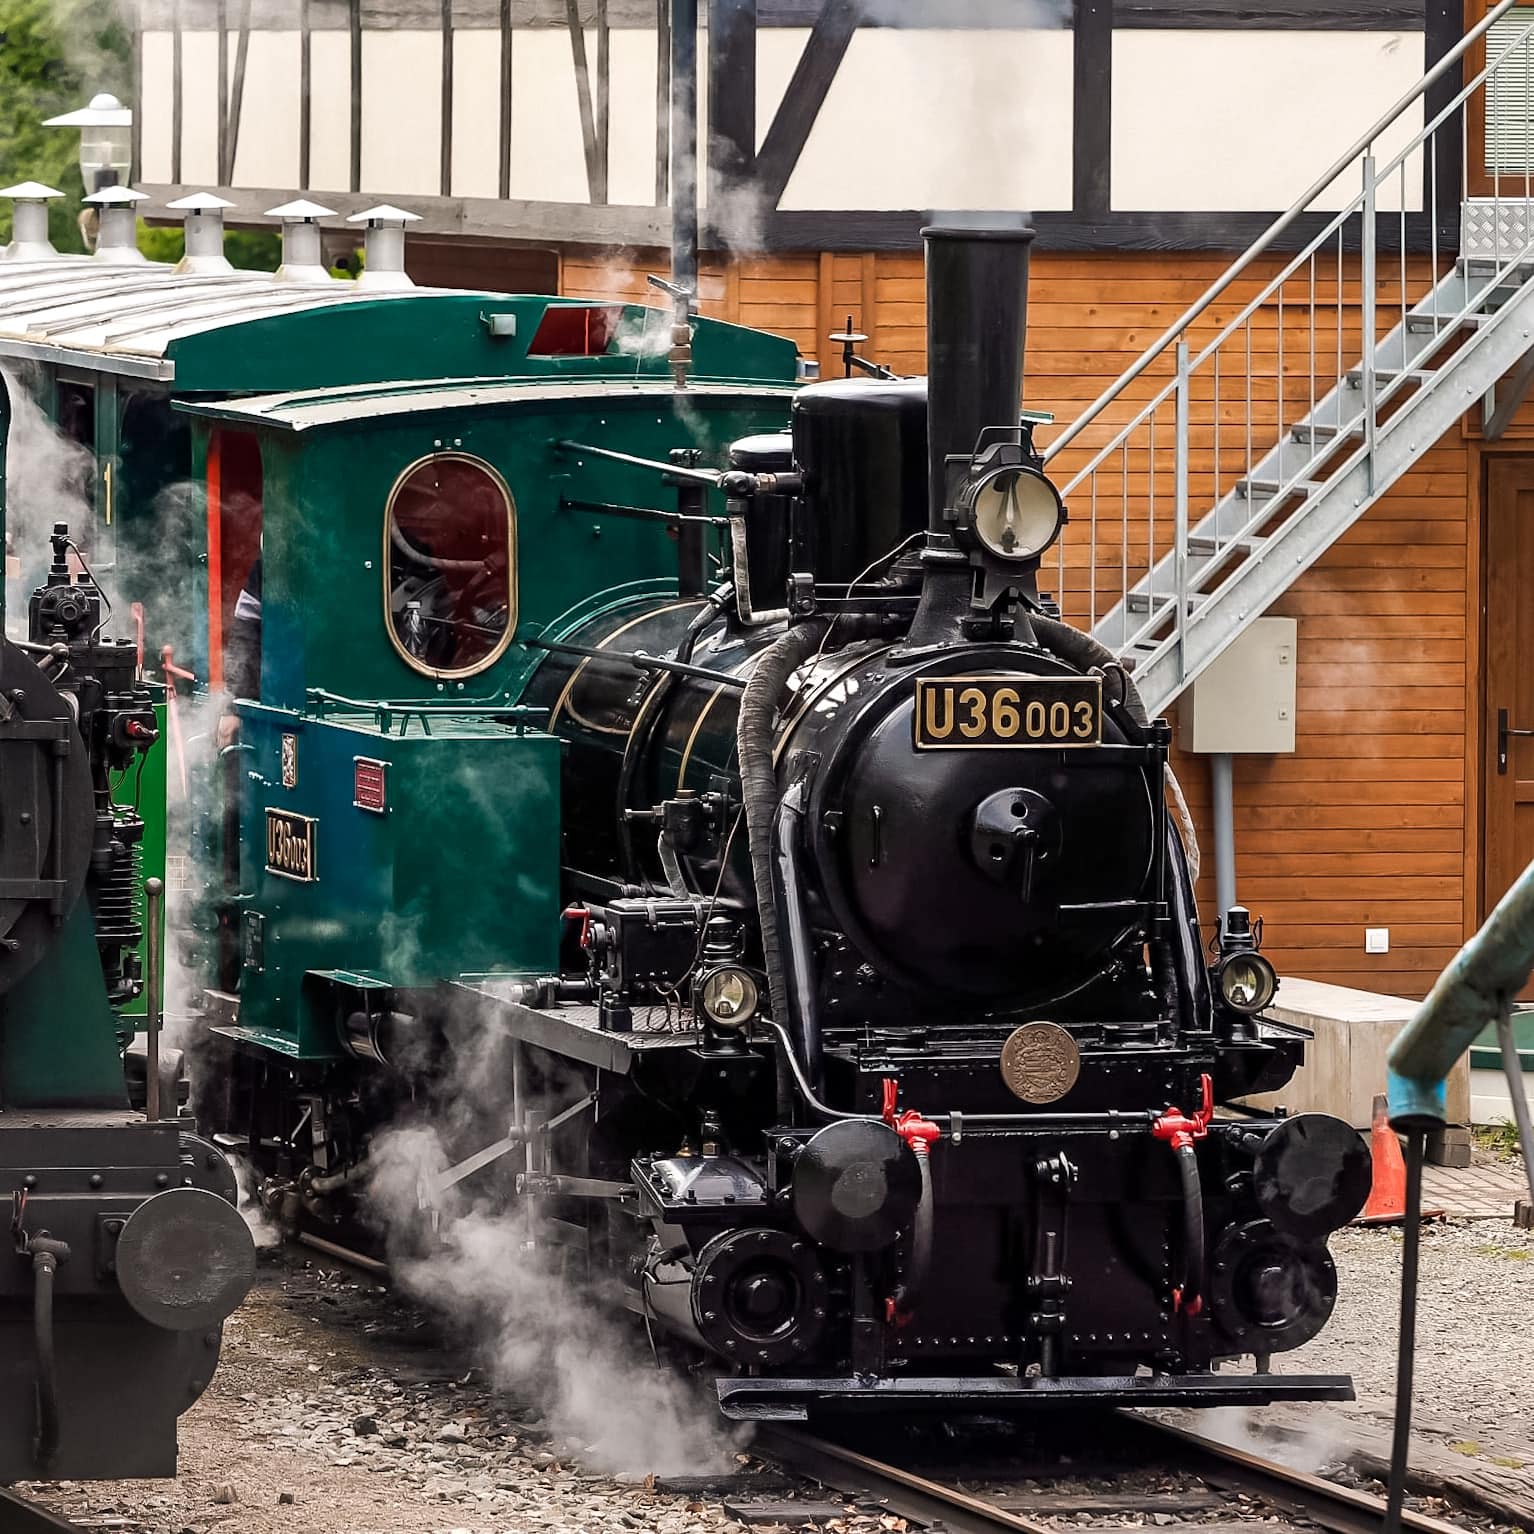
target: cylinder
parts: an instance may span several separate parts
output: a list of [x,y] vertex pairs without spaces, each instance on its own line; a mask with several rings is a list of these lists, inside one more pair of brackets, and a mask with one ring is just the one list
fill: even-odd
[[923,229],[926,257],[929,429],[928,465],[929,477],[928,531],[935,538],[945,538],[946,460],[949,455],[971,456],[982,428],[1017,425],[1021,399],[1029,252],[1035,231],[1020,223],[1015,226],[974,228],[938,226]]
[[870,565],[926,526],[927,392],[922,380],[848,379],[809,384],[795,398],[792,413],[793,456],[804,472],[804,491],[793,537],[794,569],[812,571],[819,582],[843,584],[865,575]]

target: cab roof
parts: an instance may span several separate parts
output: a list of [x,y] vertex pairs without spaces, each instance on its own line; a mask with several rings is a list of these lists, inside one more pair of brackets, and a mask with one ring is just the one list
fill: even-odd
[[[427,288],[379,289],[342,279],[312,284],[280,282],[267,272],[183,273],[161,263],[111,264],[62,254],[43,262],[0,262],[0,359],[30,360],[158,382],[181,394],[285,391],[387,381],[430,356],[438,378],[664,375],[670,311],[545,296]],[[717,377],[793,380],[797,354],[791,340],[699,318],[694,338],[695,372]],[[557,348],[536,349],[549,310],[582,309],[603,316],[603,324],[586,326],[587,345],[565,325]]]
[[786,407],[796,390],[785,382],[735,383],[704,381],[690,386],[680,397],[670,381],[630,379],[610,379],[484,378],[414,381],[316,391],[291,392],[205,403],[178,401],[177,408],[185,413],[249,430],[258,428],[297,433],[430,412],[571,401],[674,400],[758,400],[781,397]]

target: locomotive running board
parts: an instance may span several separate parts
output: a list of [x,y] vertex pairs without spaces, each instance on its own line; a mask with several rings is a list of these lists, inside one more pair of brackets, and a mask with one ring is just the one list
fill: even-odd
[[1205,1407],[1266,1404],[1288,1400],[1354,1400],[1353,1379],[1344,1375],[1230,1374],[1040,1377],[1018,1378],[1011,1376],[857,1378],[720,1378],[716,1383],[721,1408],[726,1418],[754,1421],[805,1421],[815,1409],[830,1412],[972,1408],[987,1412],[1025,1411],[1065,1403],[1106,1406]]

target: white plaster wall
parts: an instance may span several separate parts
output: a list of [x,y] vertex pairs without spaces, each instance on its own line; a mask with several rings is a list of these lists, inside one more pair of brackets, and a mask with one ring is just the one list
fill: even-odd
[[[211,186],[218,185],[217,144],[217,66],[218,38],[215,32],[187,31],[182,36],[183,64],[182,176],[184,183]],[[167,91],[165,106],[167,117],[170,112],[170,97]]]
[[609,155],[609,201],[649,207],[654,202],[656,147],[655,106],[656,74],[656,35],[654,31],[614,31],[611,35],[611,129]]
[[[441,35],[434,31],[400,29],[396,31],[365,30],[362,42],[361,184],[364,190],[401,196],[437,194],[440,187]],[[339,96],[344,117],[346,95]]]
[[[1364,131],[1419,79],[1424,70],[1422,33],[1247,31],[1242,32],[1119,30],[1114,34],[1112,207],[1120,211],[1277,211],[1286,208]],[[1422,126],[1421,108],[1412,108],[1375,151],[1381,169]],[[1422,174],[1415,155],[1405,165],[1406,208],[1420,209]],[[1359,190],[1352,177],[1328,190],[1321,205],[1339,208]],[[1382,208],[1400,208],[1399,182],[1393,179],[1379,200]]]
[[[300,42],[298,32],[251,32],[250,37],[240,123],[233,173],[235,185],[297,188],[300,97]],[[235,42],[231,36],[231,60]]]
[[346,31],[312,32],[311,51],[311,113],[310,186],[316,190],[344,190],[350,185],[350,41]]
[[[569,36],[563,29],[518,30],[513,61],[512,163],[510,194],[515,199],[585,202],[588,196],[577,96]],[[594,72],[594,42],[588,37],[588,60]]]
[[144,32],[142,41],[142,74],[143,98],[146,105],[141,124],[141,164],[133,173],[136,182],[169,183],[171,167],[171,103],[173,72],[172,64],[173,42],[170,32]]
[[452,161],[452,191],[458,195],[493,198],[498,196],[499,174],[501,48],[499,31],[488,29],[460,29],[454,33],[454,83]]
[[[856,33],[781,202],[784,209],[972,208],[1038,210],[1069,208],[1071,195],[1073,37],[1069,30],[935,31],[864,29]],[[764,29],[759,36],[759,134],[765,134],[808,33],[790,29]]]

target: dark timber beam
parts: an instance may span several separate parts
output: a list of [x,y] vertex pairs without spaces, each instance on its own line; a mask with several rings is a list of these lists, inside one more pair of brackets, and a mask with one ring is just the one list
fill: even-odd
[[1073,209],[1077,214],[1102,215],[1110,208],[1112,148],[1112,76],[1114,0],[1075,0],[1073,56]]
[[864,12],[864,0],[824,0],[757,157],[757,188],[764,207],[777,208]]
[[758,0],[710,0],[708,34],[708,98],[709,102],[708,201],[712,206],[753,180],[756,150]]
[[[1440,248],[1448,255],[1456,251],[1464,166],[1461,153],[1463,106],[1435,134],[1423,159],[1423,207],[1435,215],[1444,229],[1449,241]],[[1464,23],[1463,0],[1426,0],[1423,71],[1430,69],[1460,40]],[[1432,123],[1462,90],[1463,66],[1452,68],[1428,89],[1423,108],[1423,121]]]
[[594,204],[605,204],[607,200],[607,172],[605,158],[600,154],[584,28],[577,0],[566,0],[566,23],[569,36],[576,81],[579,113],[589,197]]
[[348,0],[350,82],[349,103],[349,190],[355,193],[361,189],[362,139],[361,126],[363,81],[362,76],[362,23],[361,0]]
[[512,157],[513,31],[513,0],[499,0],[500,68],[498,171],[498,191],[501,199],[509,199]]
[[[1115,0],[1115,26],[1126,29],[1422,32],[1425,0],[1206,0]],[[893,29],[978,29],[1019,26],[1019,0],[881,0],[867,12],[863,26]],[[367,23],[370,30],[434,29],[437,17],[437,0],[368,0]],[[758,0],[760,27],[811,27],[821,12],[821,0]],[[513,25],[527,29],[566,27],[564,0],[511,0]],[[655,25],[655,0],[607,0],[610,26],[620,29],[652,30]],[[256,30],[292,30],[300,0],[255,0],[253,24]],[[495,29],[500,0],[459,0],[457,27]],[[346,30],[349,0],[314,0],[314,26],[321,30]],[[186,26],[209,31],[216,25],[216,0],[186,0]],[[167,31],[175,0],[143,0],[143,29]],[[584,26],[595,27],[597,0],[578,0]],[[1041,6],[1035,14],[1038,25],[1053,25],[1051,10]]]
[[[409,196],[408,205],[423,218],[412,235],[493,240],[531,246],[663,249],[671,241],[671,217],[667,208],[454,197]],[[1152,251],[1244,252],[1275,219],[1277,212],[1123,212],[1094,217],[1060,211],[1035,213],[1039,249],[1067,252]],[[931,217],[925,210],[801,211],[767,211],[760,224],[761,249],[774,252],[839,252],[920,251],[920,229]],[[228,216],[230,226],[270,228],[258,210],[293,197],[292,187],[252,188],[221,189],[237,197],[242,207]],[[1295,252],[1316,236],[1334,215],[1301,216],[1274,243],[1274,251]],[[169,223],[177,217],[154,207],[203,187],[178,184],[145,185],[154,202],[143,204],[145,218]],[[376,203],[379,194],[319,189],[315,192],[344,216]],[[1404,220],[1406,248],[1419,255],[1429,249],[1430,221],[1425,213],[1409,213]],[[1383,254],[1399,250],[1403,222],[1393,213],[1380,218],[1378,250]],[[723,250],[729,244],[704,215],[701,242],[705,250]],[[1353,220],[1343,243],[1346,252],[1358,249],[1358,226]]]
[[310,12],[310,0],[299,0],[300,66],[299,141],[299,166],[298,185],[300,190],[307,192],[310,188],[312,132],[312,32]]
[[[184,94],[183,69],[183,30],[180,8],[181,0],[174,0],[170,22],[172,29],[172,93],[171,116],[171,175],[173,183],[181,180]],[[143,116],[143,104],[141,99],[134,102],[135,118]]]
[[227,105],[226,156],[220,179],[226,183],[232,182],[240,131],[251,28],[251,0],[240,0],[240,7],[233,84]]
[[218,0],[216,38],[216,104],[215,159],[220,181],[227,186],[232,179],[227,172],[228,96],[228,49],[227,0]]
[[1491,408],[1484,421],[1483,436],[1486,441],[1498,441],[1527,397],[1534,382],[1534,349],[1530,349],[1519,362],[1507,380],[1505,386],[1499,383],[1488,398]]
[[451,196],[452,186],[453,115],[454,97],[454,73],[455,61],[453,0],[441,0],[440,24],[441,44],[440,116],[439,139],[439,193],[444,196]]

